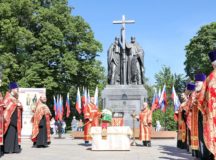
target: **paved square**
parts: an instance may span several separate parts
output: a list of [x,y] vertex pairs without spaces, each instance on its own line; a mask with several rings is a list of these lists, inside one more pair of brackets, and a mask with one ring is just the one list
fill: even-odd
[[30,139],[22,139],[22,152],[19,154],[6,154],[0,159],[5,160],[72,160],[70,159],[79,160],[193,160],[192,156],[185,151],[180,149],[176,148],[176,139],[169,139],[165,140],[153,139],[151,148],[141,146],[141,144],[137,139],[138,146],[133,146],[130,151],[91,151],[91,146],[86,146],[83,144],[83,140],[78,139],[74,140],[69,137],[70,136],[66,134],[65,139],[56,139],[52,138],[52,144],[47,148],[33,148]]

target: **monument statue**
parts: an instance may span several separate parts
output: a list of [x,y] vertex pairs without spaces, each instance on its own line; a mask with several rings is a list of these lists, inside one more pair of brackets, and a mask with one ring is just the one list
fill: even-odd
[[120,84],[120,59],[121,49],[119,43],[119,38],[115,37],[115,40],[113,44],[112,43],[110,47],[109,47],[107,55],[108,59],[108,83],[112,85],[116,84]]
[[121,33],[121,38],[120,42],[122,55],[121,58],[121,75],[120,73],[121,84],[126,85],[127,85],[127,77],[126,73],[127,75],[126,68],[127,70],[126,65],[126,55],[125,51],[126,47],[126,41],[125,28],[126,30],[125,24],[128,24],[136,22],[133,20],[125,20],[125,16],[123,14],[122,19],[121,21],[113,21],[114,24],[122,24]]
[[107,109],[117,113],[121,113],[125,116],[122,117],[122,125],[138,128],[140,124],[135,121],[131,121],[131,112],[139,113],[142,105],[145,100],[146,102],[147,96],[147,92],[143,84],[144,76],[144,52],[140,45],[136,41],[135,37],[131,37],[130,41],[126,42],[126,24],[130,24],[136,22],[133,20],[126,20],[124,14],[121,21],[113,21],[114,24],[121,24],[122,26],[120,31],[120,36],[116,37],[114,41],[110,46],[107,53],[108,71],[108,84],[103,90],[101,95],[102,99],[103,109]]
[[127,80],[128,84],[132,84],[139,85],[144,84],[144,52],[143,50],[137,42],[136,43],[135,37],[131,37],[131,42],[132,43],[126,44],[128,60],[127,61]]
[[110,47],[107,54],[108,54],[108,84],[113,85],[119,84],[126,85],[140,85],[144,84],[144,52],[140,45],[135,41],[135,37],[131,37],[131,41],[130,43],[126,43],[125,29],[125,24],[135,23],[134,22],[133,20],[125,20],[125,16],[123,15],[121,21],[113,21],[114,24],[122,24],[121,33],[121,37],[120,39],[116,37],[114,42]]

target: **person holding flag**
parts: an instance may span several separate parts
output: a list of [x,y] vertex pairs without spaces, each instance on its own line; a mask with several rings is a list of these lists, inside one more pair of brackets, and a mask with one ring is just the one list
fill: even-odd
[[91,127],[96,126],[100,125],[99,124],[99,118],[101,115],[101,114],[98,110],[97,106],[94,103],[94,97],[91,97],[90,99],[90,103],[87,104],[84,109],[84,118],[85,122],[84,129],[84,138],[85,144],[88,144],[91,139],[91,137],[89,133],[91,128]]

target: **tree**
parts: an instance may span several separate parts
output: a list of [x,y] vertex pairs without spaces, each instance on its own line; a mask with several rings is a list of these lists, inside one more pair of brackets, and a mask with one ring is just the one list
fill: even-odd
[[149,84],[149,82],[148,78],[144,77],[144,86],[147,91],[148,95],[147,102],[151,107],[152,99],[154,94],[154,90],[153,86]]
[[212,23],[201,27],[201,28],[193,38],[191,39],[189,44],[185,47],[186,53],[186,59],[184,63],[185,65],[185,69],[187,76],[188,76],[192,79],[194,79],[194,75],[197,73],[204,73],[208,75],[212,70],[212,67],[209,60],[208,56],[208,52],[214,50],[212,49],[216,49],[216,22],[214,22]]
[[154,87],[158,89],[162,89],[162,88],[165,83],[166,87],[167,103],[167,108],[165,113],[161,112],[161,110],[157,110],[153,112],[153,124],[155,124],[156,120],[160,120],[162,126],[166,126],[164,127],[168,130],[175,130],[176,128],[176,124],[173,118],[174,114],[174,107],[172,99],[171,98],[172,88],[173,84],[175,88],[178,95],[180,96],[180,94],[184,91],[185,87],[185,83],[186,79],[182,74],[173,74],[171,71],[170,67],[164,66],[163,66],[161,71],[158,72],[160,73],[155,74],[155,76],[156,82]]
[[96,58],[102,50],[102,45],[94,38],[94,34],[90,27],[82,17],[71,15],[72,8],[69,7],[67,0],[18,0],[14,1],[10,0],[0,0],[0,62],[3,66],[4,70],[3,75],[3,90],[7,90],[7,84],[11,81],[17,81],[21,87],[45,87],[47,90],[47,94],[50,101],[53,94],[61,94],[65,95],[70,90],[71,95],[75,95],[78,86],[86,86],[93,91],[97,84],[105,82],[104,69],[101,64]]

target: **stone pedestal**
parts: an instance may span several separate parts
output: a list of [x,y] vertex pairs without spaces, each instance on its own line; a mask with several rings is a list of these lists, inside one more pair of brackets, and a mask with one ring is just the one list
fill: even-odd
[[[131,115],[135,110],[136,114],[139,114],[141,106],[146,99],[147,97],[147,92],[143,85],[107,85],[105,89],[102,91],[103,107],[104,108],[110,109],[113,112],[124,112],[124,126],[130,126],[132,129],[133,125],[133,121]],[[135,127],[137,127],[140,125],[137,123],[136,122]]]

